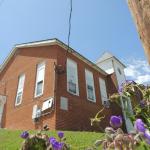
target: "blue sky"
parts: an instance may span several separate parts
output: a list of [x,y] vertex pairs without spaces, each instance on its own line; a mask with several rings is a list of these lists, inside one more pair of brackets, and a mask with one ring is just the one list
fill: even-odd
[[[108,51],[115,55],[127,65],[129,69],[126,72],[132,71],[132,74],[128,74],[128,78],[132,78],[136,80],[136,74],[134,69],[139,72],[139,76],[143,75],[148,75],[149,72],[145,72],[140,68],[136,68],[136,59],[138,64],[140,62],[144,62],[147,67],[146,71],[149,71],[142,45],[139,38],[137,31],[127,4],[127,0],[114,0],[116,1],[108,0],[73,0],[72,28],[71,33],[71,47],[89,59],[94,62],[104,51]],[[70,6],[70,0],[11,0],[13,1],[4,0],[4,3],[0,7],[0,63],[2,63],[11,50],[14,45],[21,43],[34,41],[54,38],[58,38],[67,44],[68,26],[68,22]],[[150,81],[150,76],[146,82]]]

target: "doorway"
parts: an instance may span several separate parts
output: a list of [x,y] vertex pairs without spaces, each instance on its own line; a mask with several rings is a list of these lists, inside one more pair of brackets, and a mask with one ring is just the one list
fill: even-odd
[[123,115],[124,118],[127,131],[129,133],[133,132],[134,130],[133,124],[130,119],[128,113],[131,115],[133,114],[132,104],[131,103],[131,99],[127,97],[123,97],[122,95],[121,99],[121,103]]

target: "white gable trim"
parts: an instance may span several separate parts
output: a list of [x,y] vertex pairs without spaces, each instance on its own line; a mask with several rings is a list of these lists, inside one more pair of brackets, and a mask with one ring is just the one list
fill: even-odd
[[102,61],[95,63],[97,64],[105,62],[107,60],[114,59],[125,68],[127,67],[119,60],[119,59],[114,56],[111,57],[106,59]]
[[62,42],[57,39],[49,39],[51,40],[39,41],[33,42],[21,44],[15,46],[8,57],[6,58],[4,62],[0,67],[0,74],[6,66],[9,61],[14,55],[18,49],[19,48],[35,47],[39,46],[43,46],[58,45],[74,55],[89,65],[93,68],[100,72],[102,74],[106,76],[107,75],[108,75],[105,71],[100,68],[95,64],[80,54],[70,47],[69,48],[68,50],[68,46]]

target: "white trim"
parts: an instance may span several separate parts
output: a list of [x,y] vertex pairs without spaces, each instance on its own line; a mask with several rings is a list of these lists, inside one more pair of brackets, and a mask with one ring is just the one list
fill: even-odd
[[[16,96],[15,105],[16,106],[20,105],[22,102],[23,94],[25,81],[25,74],[23,74],[19,76],[18,85]],[[17,99],[20,92],[21,94],[20,102],[18,103],[17,104]],[[21,86],[21,90],[20,88],[19,90],[20,82],[23,77],[23,81],[22,81],[23,83],[22,88]]]
[[51,39],[49,40],[39,41],[28,43],[16,45],[12,50],[9,56],[8,56],[0,67],[0,74],[6,66],[9,61],[14,55],[19,48],[34,47],[39,46],[43,46],[58,45],[64,49],[68,51],[71,53],[78,58],[83,61],[87,64],[91,66],[93,68],[100,72],[102,74],[106,76],[107,75],[108,75],[105,71],[98,67],[97,65],[90,61],[86,58],[81,55],[77,52],[71,48],[69,48],[69,51],[68,48],[68,46],[62,42],[57,39]]
[[[44,85],[45,77],[45,73],[46,69],[45,71],[46,65],[46,63],[44,62],[40,62],[42,63],[37,64],[36,73],[36,79],[35,90],[34,97],[36,98],[42,96],[44,92]],[[43,78],[41,81],[38,81],[38,73],[39,69],[38,71],[40,65],[42,65],[42,69],[44,69],[44,73]],[[41,93],[37,95],[37,84],[40,82],[43,81],[42,89],[42,93]]]
[[[85,73],[86,87],[87,99],[92,102],[95,102],[96,104],[96,97],[95,90],[94,77],[92,72],[87,69],[85,69]],[[92,82],[91,86],[93,87],[93,93],[94,99],[90,99],[88,96],[88,87],[87,89],[88,82],[88,78],[87,80],[88,76],[89,74],[92,78],[91,77],[92,81]]]
[[55,44],[56,40],[57,39],[53,39],[49,40],[41,41],[33,42],[29,43],[21,44],[16,45],[16,48],[21,48],[28,47],[32,47],[35,46],[33,47],[39,46],[43,46],[53,44]]
[[[78,96],[79,96],[79,88],[78,75],[78,67],[77,63],[73,60],[69,58],[67,58],[67,65],[66,63],[67,67],[67,91],[72,94]],[[76,81],[75,85],[76,83],[76,93],[71,92],[69,89],[68,80],[69,82],[68,75],[69,71],[68,73],[68,68],[69,62],[71,65],[71,62],[74,66],[76,70],[75,72],[77,73],[75,75]]]

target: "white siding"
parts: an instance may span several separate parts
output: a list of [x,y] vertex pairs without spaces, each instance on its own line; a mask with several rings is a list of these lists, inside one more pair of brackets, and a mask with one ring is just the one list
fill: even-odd
[[115,71],[114,70],[112,62],[112,59],[108,59],[110,60],[105,60],[107,61],[97,63],[98,66],[102,69],[109,74],[111,74]]
[[[100,62],[98,62],[97,65],[102,69],[109,74],[111,74],[115,72],[117,79],[118,86],[122,84],[126,80],[124,70],[124,66],[114,58],[108,58],[110,59]],[[121,75],[118,70],[118,68],[121,72]]]
[[[125,82],[126,78],[125,79],[124,67],[116,61],[114,61],[115,70],[118,83],[118,87],[119,86],[123,83]],[[119,71],[119,69],[121,71],[121,75]]]

